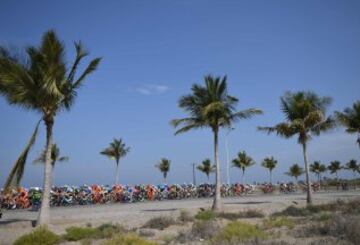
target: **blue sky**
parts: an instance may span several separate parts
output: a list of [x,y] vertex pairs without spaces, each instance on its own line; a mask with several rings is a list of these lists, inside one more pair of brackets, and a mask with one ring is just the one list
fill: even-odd
[[[63,154],[70,157],[70,162],[57,164],[55,171],[56,184],[113,183],[114,179],[115,163],[98,153],[116,137],[122,137],[131,148],[131,152],[120,164],[120,182],[125,183],[159,183],[162,177],[154,166],[160,158],[166,157],[172,160],[169,182],[183,183],[192,181],[191,164],[213,156],[212,136],[210,130],[193,131],[176,137],[168,121],[185,115],[177,106],[177,101],[180,96],[189,92],[192,83],[202,83],[203,76],[209,73],[216,75],[228,75],[229,92],[240,99],[239,110],[251,107],[262,108],[266,114],[234,125],[236,129],[228,136],[232,159],[238,151],[244,150],[256,160],[257,165],[249,169],[245,176],[248,181],[268,181],[268,172],[259,165],[265,156],[273,156],[280,161],[274,172],[274,180],[290,180],[283,174],[293,162],[303,164],[301,148],[294,139],[286,140],[256,131],[256,126],[272,125],[285,119],[279,110],[279,97],[287,90],[313,90],[319,94],[333,97],[334,101],[330,111],[341,110],[359,99],[360,83],[360,1],[337,1],[325,0],[307,1],[269,0],[257,1],[102,1],[21,1],[0,0],[0,45],[20,47],[39,43],[42,33],[49,29],[55,29],[67,48],[67,55],[70,61],[74,54],[73,41],[82,40],[92,57],[101,56],[103,60],[98,70],[89,79],[80,92],[74,107],[70,112],[61,113],[57,118],[54,130],[55,139]],[[9,170],[28,139],[40,115],[10,106],[0,97],[0,184],[4,183]],[[327,164],[332,160],[347,161],[352,158],[359,159],[359,149],[355,144],[355,136],[343,133],[343,129],[337,129],[312,140],[309,146],[309,161],[319,160]],[[45,134],[42,126],[37,142],[30,155],[23,182],[25,186],[42,184],[43,168],[30,162],[43,150]],[[224,133],[219,144],[221,163],[226,164]],[[231,181],[239,180],[241,171],[231,168]],[[201,173],[197,173],[198,182],[206,180]],[[345,177],[350,175],[344,172],[339,175]]]

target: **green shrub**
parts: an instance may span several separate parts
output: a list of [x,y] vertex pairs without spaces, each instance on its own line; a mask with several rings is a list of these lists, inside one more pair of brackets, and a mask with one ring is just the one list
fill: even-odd
[[290,229],[293,229],[295,225],[294,221],[293,220],[286,217],[276,217],[272,218],[266,219],[263,221],[264,228],[269,229],[275,228],[284,227],[284,226]]
[[99,230],[95,229],[97,228],[85,227],[70,227],[66,229],[66,234],[62,237],[66,240],[71,241],[78,241],[83,239],[94,238],[98,237],[99,235]]
[[211,210],[204,210],[199,212],[195,215],[195,219],[207,221],[212,220],[216,218],[216,214]]
[[250,240],[259,239],[265,239],[269,236],[266,233],[261,230],[256,226],[251,224],[235,221],[225,226],[225,228],[212,238],[211,241],[212,244],[238,244],[238,243]]
[[103,242],[102,244],[105,245],[157,245],[157,243],[155,242],[151,242],[143,239],[134,234],[130,234],[126,235],[120,234],[109,240]]
[[18,238],[14,243],[14,245],[40,245],[38,244],[45,245],[51,245],[56,244],[60,241],[60,237],[46,228],[47,227],[41,227],[34,229],[31,233],[27,234],[26,234]]
[[176,224],[176,222],[172,217],[166,216],[159,216],[161,217],[156,217],[151,219],[147,222],[145,224],[143,227],[143,228],[147,228],[158,229],[162,230],[172,225]]

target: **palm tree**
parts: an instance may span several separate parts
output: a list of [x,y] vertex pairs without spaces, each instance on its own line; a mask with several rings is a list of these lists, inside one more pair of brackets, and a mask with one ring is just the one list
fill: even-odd
[[243,151],[238,153],[237,158],[236,158],[232,160],[233,166],[234,167],[236,167],[242,170],[242,182],[244,185],[244,180],[245,172],[246,168],[247,168],[255,164],[255,162],[251,157],[247,155],[245,151]]
[[312,92],[298,92],[294,93],[288,92],[283,96],[281,98],[281,109],[285,115],[287,120],[272,127],[258,127],[258,129],[269,133],[276,132],[280,137],[290,138],[295,135],[298,136],[298,143],[302,145],[303,155],[305,168],[307,188],[307,203],[311,205],[312,199],[311,186],[309,176],[309,170],[307,156],[307,145],[312,136],[316,135],[320,135],[320,133],[326,131],[334,126],[334,122],[331,117],[325,118],[326,108],[331,104],[331,98],[327,97],[320,97]]
[[304,169],[297,164],[293,164],[291,167],[290,165],[289,172],[286,172],[285,174],[295,178],[297,184],[298,180],[298,177],[302,175],[305,172]]
[[345,127],[346,127],[346,132],[353,134],[353,133],[357,133],[358,135],[357,142],[360,148],[360,100],[354,103],[352,108],[349,107],[345,108],[343,112],[340,112],[336,111],[335,114],[339,122]]
[[100,152],[100,154],[104,155],[110,158],[110,159],[114,159],[116,163],[116,167],[115,184],[118,185],[119,183],[119,165],[120,159],[124,157],[129,153],[130,149],[130,147],[127,147],[121,138],[119,139],[114,139],[113,142],[110,143],[109,147]]
[[[57,161],[58,162],[65,162],[69,160],[69,157],[67,156],[60,156],[60,150],[56,144],[53,144],[51,150],[51,165],[54,167]],[[40,155],[40,156],[32,162],[36,163],[45,163],[46,159],[46,149],[44,149],[44,150]]]
[[[68,67],[69,62],[65,60],[65,46],[58,38],[55,32],[51,30],[44,33],[40,46],[31,46],[26,49],[26,58],[20,58],[5,48],[1,48],[0,57],[0,92],[7,100],[10,104],[19,106],[25,109],[35,111],[40,113],[46,127],[46,159],[45,164],[43,192],[40,211],[37,224],[41,225],[49,223],[51,167],[51,155],[53,128],[56,116],[63,110],[70,110],[77,95],[77,91],[81,86],[89,74],[95,71],[100,61],[100,58],[93,59],[86,67],[84,71],[75,79],[80,62],[89,54],[84,49],[81,42],[75,43],[76,55],[72,65]],[[22,167],[25,163],[27,157],[22,154],[16,163],[9,177],[15,176],[18,169],[21,172]],[[13,181],[7,181],[8,184]]]
[[221,195],[220,188],[221,184],[220,173],[220,165],[218,153],[218,136],[220,128],[231,128],[233,123],[241,119],[247,119],[262,112],[261,110],[252,108],[242,111],[236,111],[236,106],[238,99],[228,94],[227,89],[227,77],[215,77],[208,75],[204,78],[205,82],[205,86],[194,84],[192,87],[192,93],[181,97],[178,104],[180,108],[182,108],[189,113],[189,117],[180,119],[176,119],[171,122],[174,127],[180,127],[175,134],[183,133],[194,129],[198,129],[207,127],[212,130],[214,137],[214,160],[216,167],[216,187],[213,205],[213,210],[217,210],[221,209]]
[[212,165],[210,159],[204,159],[206,160],[202,161],[201,165],[199,165],[198,164],[197,169],[202,172],[207,176],[207,177],[209,183],[209,177],[210,173],[214,172],[216,168],[216,165]]
[[156,165],[154,166],[158,168],[163,175],[164,179],[164,183],[167,183],[167,175],[170,169],[170,165],[171,161],[165,158],[162,158],[160,162]]
[[339,172],[342,168],[341,163],[338,161],[332,161],[328,167],[328,171],[329,170],[331,174],[335,174],[336,178],[337,180],[338,178],[338,170]]
[[[60,156],[60,150],[56,144],[53,144],[51,150],[51,162],[52,172],[51,177],[52,175],[52,179],[51,183],[54,184],[54,170],[56,162],[66,162],[70,159],[69,158],[68,156]],[[43,150],[43,151],[37,159],[32,162],[36,163],[43,163],[43,165],[46,161],[46,149]]]
[[274,157],[268,157],[263,160],[262,165],[263,167],[268,169],[270,174],[270,184],[272,184],[272,172],[273,170],[276,166],[278,162],[278,161],[274,159]]
[[346,162],[346,169],[352,171],[353,173],[355,179],[356,177],[356,172],[359,171],[360,167],[360,165],[358,165],[356,160],[355,159],[351,159],[347,164]]
[[310,171],[314,173],[317,177],[319,183],[321,179],[321,173],[327,172],[325,171],[327,170],[325,165],[318,161],[314,161],[314,163],[312,164],[310,164]]
[[358,165],[356,160],[354,159],[352,159],[347,163],[345,168],[348,170],[352,171],[354,176],[354,189],[356,189],[356,172],[359,172],[360,170],[360,165]]

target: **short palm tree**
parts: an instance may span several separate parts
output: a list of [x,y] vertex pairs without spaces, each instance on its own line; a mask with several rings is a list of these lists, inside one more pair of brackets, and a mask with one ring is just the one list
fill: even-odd
[[[27,110],[31,110],[40,113],[43,121],[46,127],[46,156],[43,192],[40,210],[37,225],[48,224],[50,217],[50,192],[51,170],[51,155],[53,128],[56,116],[63,110],[70,110],[73,104],[79,89],[89,74],[96,70],[101,58],[93,59],[86,67],[84,71],[76,78],[77,71],[81,62],[88,54],[84,49],[80,42],[75,43],[76,56],[73,62],[69,62],[65,60],[65,46],[59,39],[54,31],[51,30],[44,33],[40,46],[31,46],[26,49],[26,57],[20,58],[4,48],[0,48],[0,92],[7,100],[12,105],[17,105]],[[16,163],[11,174],[22,170],[26,160],[23,153]]]
[[[52,172],[51,177],[52,175],[52,179],[51,183],[54,184],[54,170],[56,162],[65,162],[69,161],[69,157],[67,156],[60,156],[60,151],[59,147],[55,144],[53,144],[51,150],[51,160]],[[46,149],[43,150],[43,151],[37,159],[32,162],[36,163],[41,163],[45,164],[46,160]]]
[[342,168],[341,163],[338,161],[332,161],[328,167],[328,171],[329,170],[331,174],[335,174],[337,180],[338,178],[338,173]]
[[120,184],[119,183],[119,165],[120,159],[126,156],[129,152],[130,151],[130,147],[127,147],[121,138],[119,139],[114,139],[107,148],[100,152],[100,154],[104,155],[111,159],[115,160],[116,164],[115,184],[116,185]]
[[272,172],[273,170],[276,166],[278,162],[278,161],[273,158],[275,157],[268,157],[263,160],[262,165],[263,167],[268,169],[269,171],[270,176],[269,183],[272,184]]
[[212,208],[215,210],[221,209],[221,196],[220,189],[221,185],[220,170],[220,165],[218,153],[218,140],[219,130],[222,128],[231,128],[233,123],[241,119],[247,119],[262,112],[261,110],[252,108],[242,111],[236,111],[236,106],[238,99],[228,94],[227,87],[227,77],[215,77],[208,75],[204,78],[205,82],[205,86],[194,84],[192,87],[192,93],[181,97],[178,105],[190,114],[188,118],[176,119],[172,121],[172,125],[177,128],[180,127],[175,134],[187,132],[193,129],[208,128],[212,130],[214,137],[214,160],[216,167],[216,186],[214,200]]
[[245,172],[246,168],[247,168],[254,165],[255,163],[255,162],[251,157],[247,155],[245,151],[241,151],[243,152],[239,152],[236,158],[232,160],[233,166],[234,167],[236,167],[242,170],[242,182],[244,185]]
[[163,158],[162,158],[159,163],[155,165],[156,169],[157,167],[163,175],[165,185],[167,182],[167,175],[170,170],[170,165],[171,161],[169,159]]
[[353,104],[352,108],[348,107],[349,108],[345,108],[343,112],[340,112],[336,111],[335,114],[339,122],[345,127],[347,132],[353,134],[355,134],[354,133],[358,135],[357,142],[360,148],[360,100]]
[[211,163],[210,159],[204,159],[206,160],[202,161],[201,165],[199,165],[198,164],[197,169],[202,172],[207,176],[208,181],[209,183],[209,179],[210,173],[214,172],[216,168],[216,166],[211,164]]
[[[55,144],[53,144],[51,150],[51,165],[54,167],[57,161],[58,162],[65,162],[69,160],[69,157],[67,156],[60,156],[60,151],[59,147]],[[46,159],[46,148],[40,155],[40,156],[32,162],[36,163],[45,163]]]
[[316,176],[318,180],[319,183],[321,179],[321,174],[325,172],[326,172],[327,169],[325,165],[318,161],[314,161],[314,163],[312,164],[310,164],[310,171],[314,173],[315,173]]
[[260,127],[257,129],[270,133],[274,132],[278,135],[285,138],[290,138],[293,136],[298,136],[298,143],[302,145],[303,154],[305,169],[307,187],[307,203],[312,204],[312,195],[310,185],[308,160],[307,159],[307,145],[312,136],[316,136],[334,127],[334,120],[330,117],[326,118],[325,114],[327,108],[331,102],[331,98],[327,97],[320,97],[312,92],[298,92],[294,93],[288,92],[283,96],[281,98],[281,109],[286,117],[286,122],[280,123],[272,127]]
[[302,175],[304,173],[304,169],[297,164],[293,164],[291,167],[290,165],[289,172],[284,173],[287,175],[295,178],[296,184],[298,181],[298,177]]
[[352,171],[355,179],[356,176],[356,172],[359,171],[360,167],[360,165],[358,165],[356,160],[355,159],[351,159],[347,164],[346,162],[346,169]]

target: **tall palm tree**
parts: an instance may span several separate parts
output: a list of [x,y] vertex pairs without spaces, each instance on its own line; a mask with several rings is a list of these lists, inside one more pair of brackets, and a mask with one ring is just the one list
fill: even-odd
[[[55,184],[54,177],[54,170],[56,162],[66,162],[70,159],[69,158],[68,156],[60,156],[60,150],[56,144],[53,144],[51,150],[51,162],[52,172],[51,176],[52,176],[51,184]],[[43,163],[43,165],[46,161],[46,150],[45,148],[38,158],[33,161],[35,163]]]
[[293,164],[291,167],[290,165],[289,172],[286,172],[285,174],[295,178],[297,184],[298,180],[298,177],[302,175],[305,172],[304,169],[297,164]]
[[360,165],[358,165],[356,160],[355,159],[351,159],[347,164],[346,162],[346,169],[352,171],[355,179],[356,176],[356,172],[359,171],[360,167]]
[[258,127],[258,129],[269,133],[276,132],[280,137],[290,138],[296,135],[298,138],[298,143],[302,145],[303,154],[305,169],[307,187],[307,203],[311,205],[312,199],[311,186],[309,176],[309,169],[307,157],[307,146],[310,139],[314,136],[326,131],[334,126],[334,120],[330,117],[326,118],[325,114],[327,108],[331,102],[331,98],[327,97],[320,97],[312,92],[298,92],[294,93],[288,92],[283,96],[281,98],[281,109],[286,117],[286,121],[278,124],[272,127]]
[[202,172],[207,176],[208,181],[209,183],[209,177],[210,173],[214,172],[216,168],[216,166],[211,164],[211,163],[210,159],[204,159],[206,160],[202,161],[201,165],[199,165],[198,164],[197,169]]
[[345,108],[343,112],[340,112],[336,111],[335,114],[339,122],[345,127],[347,132],[352,134],[357,133],[358,137],[357,142],[360,148],[360,100],[356,101],[353,105],[351,109],[350,107]]
[[278,161],[273,158],[275,157],[267,157],[263,160],[262,165],[263,167],[268,169],[270,174],[270,182],[268,183],[272,184],[272,172],[273,170],[276,166],[278,162]]
[[114,139],[107,148],[100,152],[100,154],[104,155],[111,159],[115,160],[116,164],[115,184],[118,185],[119,183],[119,165],[120,159],[124,157],[129,153],[130,149],[130,147],[127,147],[121,138],[119,139]]
[[162,158],[160,162],[154,166],[157,167],[163,175],[164,181],[164,183],[167,183],[167,175],[170,170],[170,165],[171,161],[165,158]]
[[314,173],[317,177],[319,183],[321,179],[321,174],[325,172],[327,171],[325,170],[327,170],[325,165],[318,161],[314,161],[314,163],[312,164],[310,164],[310,171]]
[[182,108],[189,113],[189,117],[180,119],[176,119],[171,122],[175,128],[180,127],[175,134],[183,133],[195,129],[205,128],[206,127],[211,129],[214,136],[214,160],[216,167],[216,187],[213,205],[213,210],[217,210],[221,209],[221,194],[220,189],[221,185],[220,172],[220,165],[218,153],[218,140],[219,130],[222,128],[231,128],[233,123],[241,119],[247,119],[262,112],[261,110],[252,108],[242,111],[236,111],[236,107],[238,100],[237,98],[229,95],[227,91],[227,77],[215,77],[208,75],[204,77],[205,82],[205,86],[194,84],[192,87],[192,93],[181,97],[178,104],[180,108]]
[[[69,62],[65,60],[65,46],[59,39],[54,31],[51,30],[44,33],[40,46],[31,46],[26,49],[26,57],[20,58],[4,48],[0,48],[0,92],[7,100],[9,104],[16,105],[28,110],[39,112],[46,127],[46,155],[42,201],[37,224],[48,224],[49,222],[51,167],[51,155],[53,128],[56,116],[63,110],[70,110],[77,95],[77,91],[81,86],[89,74],[95,71],[100,61],[100,58],[93,59],[86,67],[84,71],[76,78],[77,71],[81,62],[88,54],[84,49],[80,42],[75,43],[76,56],[73,62]],[[25,163],[26,158],[21,158],[15,165],[21,166],[14,169],[20,170]]]
[[255,164],[255,162],[251,157],[247,155],[245,151],[243,151],[238,153],[237,158],[236,158],[232,160],[233,166],[234,167],[236,167],[242,170],[242,182],[244,185],[245,172],[246,168],[247,168]]
[[328,167],[328,171],[329,170],[331,174],[335,174],[336,178],[337,180],[338,178],[338,170],[339,172],[342,168],[341,163],[338,161],[332,161]]

